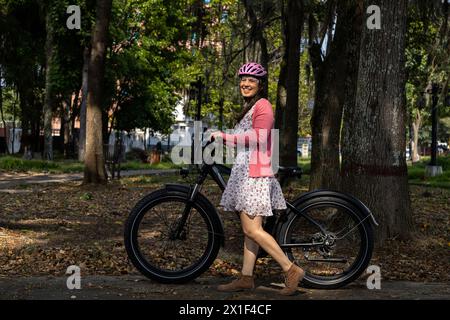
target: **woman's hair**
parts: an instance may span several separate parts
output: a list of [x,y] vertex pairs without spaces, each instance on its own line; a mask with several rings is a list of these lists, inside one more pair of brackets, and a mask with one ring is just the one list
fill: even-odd
[[244,100],[242,111],[235,117],[236,123],[236,124],[240,122],[240,121],[259,99],[263,98],[267,98],[266,87],[265,83],[266,79],[264,78],[258,78],[259,80],[259,84],[258,84],[260,89],[257,94],[253,97],[247,100]]

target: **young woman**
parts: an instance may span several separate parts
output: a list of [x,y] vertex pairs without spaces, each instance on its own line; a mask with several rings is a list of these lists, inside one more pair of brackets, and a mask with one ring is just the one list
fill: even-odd
[[289,260],[273,237],[262,228],[263,218],[272,215],[272,209],[286,209],[286,203],[280,186],[271,169],[271,163],[262,159],[270,159],[271,153],[271,132],[274,122],[272,105],[264,96],[263,88],[267,73],[265,69],[259,64],[251,62],[243,65],[239,70],[240,84],[240,91],[244,99],[244,108],[237,118],[237,123],[232,134],[228,134],[218,131],[212,132],[210,136],[217,140],[222,139],[225,144],[233,146],[239,143],[248,147],[252,141],[257,140],[256,148],[239,148],[233,166],[227,185],[220,202],[225,211],[239,211],[243,231],[245,236],[244,241],[243,266],[240,277],[230,283],[218,286],[218,291],[236,291],[254,288],[254,281],[253,272],[259,248],[260,246],[279,263],[285,274],[285,287],[279,293],[283,295],[292,295],[297,291],[299,281],[304,277],[304,271],[294,263]]

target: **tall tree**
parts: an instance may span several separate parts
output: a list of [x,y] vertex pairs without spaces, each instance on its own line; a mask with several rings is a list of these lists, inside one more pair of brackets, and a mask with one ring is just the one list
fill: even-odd
[[103,84],[105,64],[105,52],[112,5],[112,0],[97,0],[96,13],[96,21],[91,44],[92,47],[88,73],[88,99],[86,121],[87,119],[86,130],[86,147],[85,156],[84,183],[106,183],[107,179],[103,151],[102,120]]
[[303,1],[299,0],[282,0],[282,17],[283,43],[284,49],[280,70],[277,92],[277,96],[275,118],[275,127],[280,130],[280,164],[287,166],[297,166],[297,160],[298,113],[299,89],[300,57],[300,46],[303,23]]
[[[334,25],[329,22],[337,19],[334,33],[334,37],[327,36],[328,50],[327,54],[322,58],[323,35],[322,41],[311,43],[309,49],[315,77],[315,96],[313,113],[311,121],[312,137],[311,171],[310,178],[310,190],[324,188],[339,189],[340,159],[339,155],[341,126],[344,103],[347,101],[346,90],[348,85],[354,86],[357,82],[357,72],[352,72],[353,65],[358,64],[359,47],[362,25],[362,1],[344,0],[338,2],[335,19],[334,11],[335,1],[329,0],[328,4],[331,8],[324,25]],[[310,16],[309,41],[315,38],[313,30],[314,18]],[[322,29],[332,29],[332,27]]]
[[54,45],[54,28],[52,24],[53,20],[53,13],[54,7],[52,1],[47,1],[43,11],[46,12],[46,42],[45,46],[46,60],[45,91],[45,98],[43,111],[44,121],[44,148],[43,159],[48,160],[53,160],[53,141],[52,130],[53,108],[53,104],[55,100],[53,96],[52,79],[52,75],[54,60],[54,54],[55,50]]
[[[411,2],[408,12],[408,26],[406,55],[407,75],[407,94],[412,162],[418,162],[420,158],[418,150],[419,148],[419,138],[422,125],[426,125],[429,121],[430,115],[430,108],[425,101],[423,94],[429,82],[434,82],[444,89],[441,94],[445,96],[444,92],[447,85],[450,73],[450,52],[449,47],[450,29],[448,28],[449,12],[449,2],[434,0],[425,2],[416,0]],[[438,105],[442,106],[444,101],[441,95]]]
[[82,90],[81,88],[82,95],[81,99],[80,122],[78,145],[78,161],[84,161],[85,157],[86,132],[86,114],[87,104],[88,82],[88,72],[90,57],[90,51],[91,53],[90,47],[86,46],[84,49],[83,56],[82,82]]
[[342,185],[343,189],[361,199],[372,211],[380,222],[380,227],[376,229],[378,242],[381,243],[386,239],[393,236],[408,237],[412,228],[411,209],[405,155],[405,126],[406,120],[405,85],[406,81],[405,70],[405,44],[407,5],[407,0],[390,1],[386,0],[365,0],[364,9],[371,5],[378,5],[381,10],[381,30],[364,27],[362,33],[358,80],[355,105],[345,110],[343,130],[342,157]]
[[0,7],[0,31],[2,40],[0,44],[0,57],[3,68],[5,84],[18,93],[18,108],[17,112],[20,116],[22,132],[21,143],[21,151],[27,149],[40,152],[39,134],[41,125],[45,79],[45,29],[45,15],[39,3],[35,1],[10,1],[0,0]]
[[[4,115],[3,104],[3,69],[1,65],[0,66],[0,115],[4,130],[5,134],[5,138],[6,137],[6,133],[7,127]],[[7,146],[5,151],[8,155],[9,152]],[[6,142],[5,145],[6,147]]]

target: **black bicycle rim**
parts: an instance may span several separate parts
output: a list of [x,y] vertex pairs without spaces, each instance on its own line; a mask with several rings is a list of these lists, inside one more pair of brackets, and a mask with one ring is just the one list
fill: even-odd
[[[362,264],[366,262],[369,254],[370,256],[369,243],[369,237],[367,227],[364,223],[359,223],[363,220],[351,205],[344,205],[341,201],[337,202],[332,202],[328,201],[313,203],[301,209],[301,211],[305,210],[309,210],[312,208],[331,206],[334,208],[338,207],[342,209],[343,208],[356,224],[359,224],[357,228],[359,232],[360,241],[358,253],[352,264],[343,272],[334,276],[330,276],[312,275],[310,272],[306,271],[304,280],[320,286],[334,286],[347,283],[347,281],[357,274],[361,272]],[[295,220],[301,218],[301,215],[296,215],[293,219],[289,220],[283,240],[283,243],[288,243],[287,239],[289,239],[291,227]],[[290,249],[285,249],[290,259],[293,261],[294,257]]]
[[206,211],[198,205],[194,203],[193,206],[203,219],[207,227],[208,241],[202,255],[190,266],[184,269],[175,271],[170,271],[159,268],[152,265],[141,252],[138,239],[139,226],[146,213],[153,207],[161,203],[173,201],[184,203],[186,203],[185,196],[168,195],[166,196],[162,196],[145,204],[135,216],[135,218],[131,226],[131,249],[136,260],[139,266],[147,272],[160,278],[164,278],[168,280],[182,280],[182,278],[189,277],[202,269],[212,253],[214,246],[214,242],[217,241],[214,236],[213,223]]

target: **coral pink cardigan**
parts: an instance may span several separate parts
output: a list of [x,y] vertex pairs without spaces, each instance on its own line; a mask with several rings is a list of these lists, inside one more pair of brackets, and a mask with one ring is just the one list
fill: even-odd
[[248,130],[243,133],[237,134],[230,134],[222,133],[222,139],[229,146],[240,145],[250,146],[251,154],[250,153],[249,173],[249,177],[259,177],[274,176],[274,175],[271,165],[271,153],[272,149],[271,142],[271,130],[274,126],[274,117],[271,103],[267,99],[261,98],[255,104],[252,116],[252,129]]

